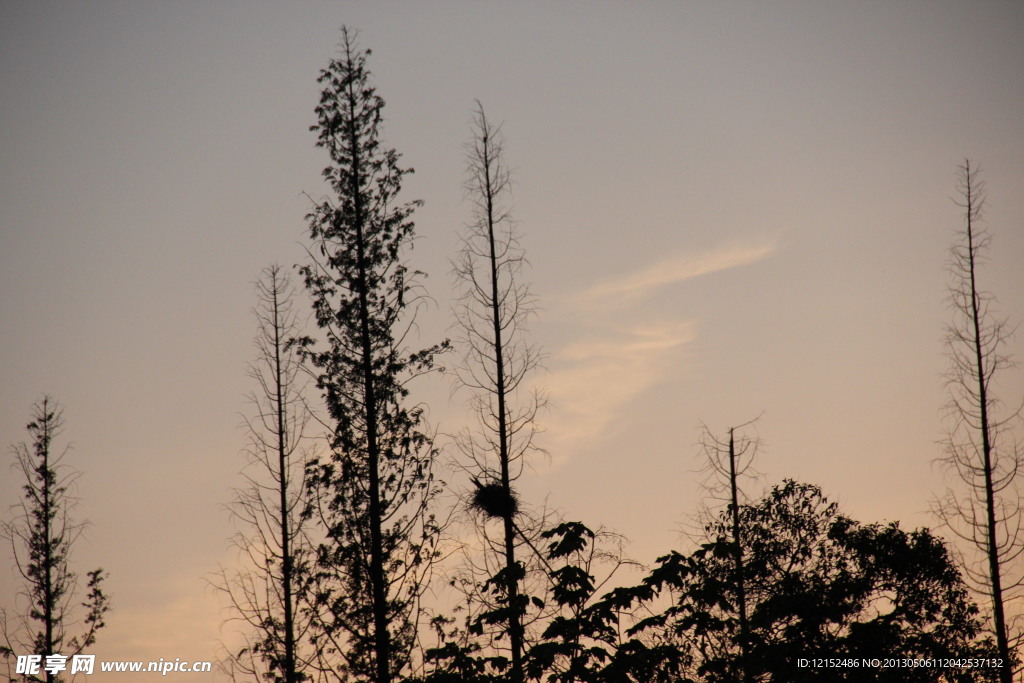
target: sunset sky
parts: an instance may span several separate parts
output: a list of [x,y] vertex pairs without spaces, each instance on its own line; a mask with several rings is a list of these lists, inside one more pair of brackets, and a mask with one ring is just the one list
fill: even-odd
[[[520,483],[525,499],[625,534],[640,562],[685,543],[681,533],[701,497],[699,425],[719,433],[755,417],[762,446],[757,465],[768,484],[789,477],[817,484],[855,519],[934,526],[928,505],[945,483],[933,460],[941,454],[947,252],[963,217],[955,205],[956,169],[966,156],[979,164],[989,189],[985,220],[994,244],[980,277],[1012,324],[1024,321],[1024,6],[1019,2],[270,2],[5,2],[0,16],[0,445],[24,441],[32,404],[47,392],[65,407],[67,464],[80,472],[78,516],[92,525],[73,553],[76,569],[106,568],[114,605],[94,652],[101,659],[214,659],[224,615],[203,578],[233,560],[227,541],[235,530],[225,510],[243,462],[246,364],[254,358],[253,282],[265,265],[304,263],[305,212],[326,191],[319,175],[328,158],[313,145],[318,72],[337,51],[342,24],[359,30],[378,92],[386,100],[384,136],[414,170],[403,197],[426,201],[415,215],[418,240],[407,261],[430,275],[425,285],[437,304],[420,318],[424,343],[451,335],[452,259],[471,210],[462,195],[474,99],[502,126],[514,183],[514,208],[540,306],[530,336],[547,354],[534,382],[551,396],[539,457]],[[454,432],[466,422],[465,404],[441,376],[413,388],[440,432]],[[11,608],[17,586],[6,546],[0,552],[0,605]],[[5,448],[0,504],[5,515],[21,494]],[[998,393],[1011,406],[1024,399],[1024,370],[1003,376]],[[1007,349],[1024,361],[1024,330]]]

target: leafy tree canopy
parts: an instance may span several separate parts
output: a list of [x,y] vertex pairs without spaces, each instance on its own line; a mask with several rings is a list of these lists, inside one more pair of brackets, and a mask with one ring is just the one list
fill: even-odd
[[[943,541],[924,528],[908,532],[896,524],[860,524],[841,514],[816,486],[786,480],[759,501],[740,509],[749,623],[748,664],[751,680],[763,682],[842,681],[995,681],[995,668],[890,668],[862,665],[865,659],[933,660],[993,657],[994,645],[981,637],[981,620]],[[723,682],[740,680],[741,668],[731,511],[727,510],[706,527],[707,540],[690,554],[675,552],[663,556],[638,585],[617,588],[599,597],[586,567],[573,564],[574,551],[592,541],[593,534],[581,523],[563,524],[547,533],[553,597],[560,610],[538,642],[531,644],[526,657],[528,678],[552,682]],[[435,681],[448,680],[456,667],[469,680],[502,680],[499,668],[473,659],[474,648],[449,646],[433,653],[440,666]],[[859,666],[844,668],[800,666],[798,662],[817,658],[858,660]]]
[[[991,656],[990,643],[978,640],[982,623],[945,545],[926,528],[907,532],[896,524],[860,524],[843,515],[815,486],[786,481],[757,503],[740,509],[750,627],[750,668],[758,681],[877,680],[922,681],[985,680],[980,672],[927,668],[890,670],[860,667],[843,670],[796,666],[799,659],[829,658],[868,659],[928,659]],[[728,520],[724,516],[707,527],[708,541],[689,557],[678,580],[678,598],[665,614],[665,627],[695,649],[697,680],[716,681],[735,679],[738,663],[735,593]]]

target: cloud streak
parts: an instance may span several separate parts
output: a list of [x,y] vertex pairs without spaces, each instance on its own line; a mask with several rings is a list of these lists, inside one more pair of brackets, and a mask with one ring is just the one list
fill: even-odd
[[677,375],[683,360],[684,347],[693,342],[697,335],[695,320],[666,319],[666,312],[651,309],[646,301],[666,287],[704,275],[748,265],[765,259],[775,251],[777,239],[772,237],[759,240],[735,241],[708,251],[676,254],[622,276],[598,283],[562,299],[562,319],[571,325],[571,338],[551,355],[556,370],[544,378],[554,409],[546,446],[557,465],[588,449],[595,441],[613,433],[625,406],[655,385]]
[[586,307],[601,306],[621,306],[645,297],[666,286],[708,274],[754,263],[764,259],[775,251],[776,239],[754,243],[735,242],[713,250],[700,253],[687,252],[664,259],[630,274],[598,284],[572,297],[572,302]]

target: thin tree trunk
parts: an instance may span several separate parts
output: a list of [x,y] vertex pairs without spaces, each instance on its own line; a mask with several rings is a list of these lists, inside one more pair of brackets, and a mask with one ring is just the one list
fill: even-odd
[[283,390],[283,377],[281,359],[281,322],[279,318],[279,311],[277,269],[272,272],[272,291],[274,346],[274,360],[277,418],[277,435],[279,476],[282,564],[282,592],[284,615],[285,643],[285,653],[284,670],[286,683],[296,683],[296,665],[293,608],[293,558],[291,554],[288,501],[287,496],[288,479],[287,474],[287,429],[285,423],[285,414]]
[[[46,652],[38,653],[43,655],[60,654],[55,652],[54,631],[55,622],[54,607],[54,595],[52,571],[54,562],[52,536],[52,523],[54,518],[50,496],[52,484],[49,463],[49,446],[50,442],[49,423],[45,418],[41,421],[44,427],[42,438],[43,503],[44,535],[44,603],[43,607],[45,642]],[[53,683],[56,676],[47,669],[46,674],[46,683]],[[47,415],[48,407],[46,399],[43,400],[43,416]]]
[[[494,229],[494,195],[492,185],[488,132],[485,128],[483,132],[483,147],[484,161],[483,165],[489,247],[491,286],[491,310],[493,327],[496,369],[495,391],[497,396],[500,474],[503,492],[510,500],[512,496],[509,463],[508,425],[503,344],[498,293],[498,268]],[[511,683],[522,683],[524,676],[522,664],[523,635],[522,624],[514,606],[518,601],[518,580],[512,573],[515,563],[515,532],[511,513],[504,517],[504,529],[505,561],[508,578],[508,600],[511,607],[509,629],[511,652]]]
[[730,482],[732,527],[736,586],[738,603],[740,630],[740,649],[742,680],[746,683],[750,682],[749,659],[749,629],[747,619],[745,581],[740,530],[734,430],[730,427],[729,434],[729,472]]

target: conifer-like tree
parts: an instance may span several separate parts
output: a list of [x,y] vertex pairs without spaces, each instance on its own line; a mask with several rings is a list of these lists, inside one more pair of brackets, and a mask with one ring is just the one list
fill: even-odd
[[425,586],[425,573],[435,555],[439,531],[429,505],[438,488],[432,473],[435,451],[423,423],[423,407],[409,405],[407,381],[431,369],[442,344],[412,352],[408,348],[416,310],[425,298],[402,258],[413,239],[412,211],[421,203],[398,200],[404,176],[412,171],[399,165],[399,154],[381,141],[383,99],[376,92],[365,63],[370,51],[357,48],[354,32],[343,28],[341,54],[321,72],[322,93],[313,130],[332,161],[322,172],[334,195],[320,201],[307,217],[312,241],[311,262],[301,269],[323,340],[299,340],[324,396],[331,429],[331,457],[311,463],[306,476],[318,502],[310,512],[318,517],[328,540],[317,550],[320,612],[319,649],[340,654],[339,675],[388,683],[407,667],[417,627],[416,604]]
[[[993,630],[1000,655],[1007,663],[1015,661],[1019,632],[1014,634],[1012,605],[1024,598],[1024,572],[1020,567],[1024,552],[1024,504],[1020,491],[1020,477],[1024,472],[1024,454],[1008,429],[1019,417],[1019,411],[1004,411],[993,390],[997,376],[1012,363],[1005,347],[1012,330],[992,309],[993,296],[982,288],[979,271],[991,238],[981,224],[986,189],[968,160],[959,168],[959,206],[964,210],[964,226],[950,252],[950,307],[955,315],[946,337],[950,368],[946,376],[949,395],[947,410],[951,424],[945,444],[946,454],[942,461],[960,482],[937,505],[937,513],[949,528],[977,552],[976,559],[966,556],[965,573],[975,588],[990,599]],[[1000,672],[1004,683],[1011,681],[1013,670],[1008,665]]]
[[[69,659],[94,644],[98,630],[105,625],[103,619],[109,608],[109,599],[101,587],[105,578],[102,568],[88,572],[87,594],[80,596],[77,576],[71,569],[70,559],[72,547],[85,528],[86,523],[73,521],[72,513],[76,500],[72,492],[79,473],[69,471],[61,464],[66,451],[55,452],[53,442],[63,429],[63,414],[58,402],[47,396],[34,405],[33,419],[27,426],[32,445],[21,443],[14,448],[17,465],[24,477],[24,497],[18,507],[15,519],[2,527],[3,536],[12,543],[16,570],[24,582],[23,597],[26,609],[16,625],[9,624],[4,613],[4,644],[0,649],[9,662],[18,648],[18,654],[63,655]],[[52,670],[44,670],[39,679],[51,683],[62,679]],[[83,632],[69,637],[69,627],[80,620]]]

